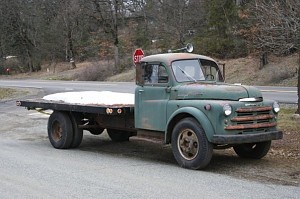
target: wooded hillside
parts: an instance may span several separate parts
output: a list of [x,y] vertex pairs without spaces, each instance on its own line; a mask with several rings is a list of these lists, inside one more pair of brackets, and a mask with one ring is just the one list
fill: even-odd
[[264,0],[260,1],[242,0],[89,0],[1,0],[0,9],[0,51],[1,63],[8,56],[17,56],[19,62],[17,70],[23,72],[39,70],[42,63],[53,63],[63,61],[71,62],[70,67],[75,68],[76,62],[85,60],[91,57],[104,60],[114,60],[114,70],[118,72],[132,64],[130,60],[132,51],[139,46],[149,53],[165,52],[169,49],[181,47],[190,41],[195,47],[196,52],[220,58],[228,58],[244,56],[251,52],[256,52],[259,57],[268,53],[289,54],[299,50],[300,36],[300,2],[296,0],[283,1],[279,0]]
[[[132,67],[131,56],[134,49],[141,46],[147,54],[157,53],[184,46],[188,42],[195,46],[195,52],[219,58],[227,58],[247,56],[250,52],[261,58],[261,68],[268,63],[268,54],[287,55],[298,52],[300,70],[300,0],[294,0],[91,0],[87,1],[83,0],[1,0],[0,9],[0,68],[3,72],[7,66],[17,72],[40,71],[42,63],[53,64],[64,61],[70,63],[70,68],[76,68],[76,62],[91,59],[106,60],[116,74],[127,67]],[[298,71],[298,94],[300,87],[300,76]],[[108,62],[114,59],[114,63]]]

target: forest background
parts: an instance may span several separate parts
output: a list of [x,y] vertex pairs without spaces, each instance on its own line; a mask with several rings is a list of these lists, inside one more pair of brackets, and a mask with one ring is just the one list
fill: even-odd
[[15,73],[29,73],[41,70],[43,65],[48,65],[54,72],[59,70],[59,63],[66,62],[72,70],[78,63],[91,60],[97,60],[107,65],[112,74],[120,73],[133,66],[132,59],[132,54],[135,48],[142,48],[146,55],[165,52],[169,49],[174,49],[182,47],[189,43],[194,45],[195,53],[203,54],[217,58],[223,59],[244,57],[250,54],[260,60],[260,70],[267,64],[269,55],[286,56],[297,54],[299,58],[298,67],[294,73],[298,73],[298,85],[300,85],[299,71],[300,65],[300,0],[294,0],[88,0],[0,0],[0,74],[7,73],[7,68]]

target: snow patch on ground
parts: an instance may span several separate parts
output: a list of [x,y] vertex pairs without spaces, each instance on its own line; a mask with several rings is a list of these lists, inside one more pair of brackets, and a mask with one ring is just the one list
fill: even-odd
[[63,102],[67,103],[76,104],[82,104],[86,105],[90,104],[101,105],[118,105],[123,104],[130,105],[134,105],[134,94],[126,93],[121,93],[106,91],[84,91],[80,92],[71,92],[57,93],[49,95],[43,97],[44,100],[55,101]]

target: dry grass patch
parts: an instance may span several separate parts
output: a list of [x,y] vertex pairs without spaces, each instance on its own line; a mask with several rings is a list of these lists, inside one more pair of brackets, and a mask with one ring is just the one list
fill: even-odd
[[7,88],[0,88],[0,100],[12,97],[12,96],[16,95],[16,93],[17,91],[13,89]]
[[248,85],[266,85],[289,86],[297,86],[297,76],[296,69],[298,66],[298,54],[294,54],[289,56],[283,57],[269,56],[269,63],[259,70],[259,59],[249,56],[245,58],[232,59],[220,61],[226,63],[226,82],[231,83],[240,83]]
[[294,108],[282,108],[279,114],[278,125],[279,130],[283,131],[283,139],[281,140],[276,141],[276,143],[273,147],[277,152],[276,154],[285,158],[291,158],[296,159],[300,161],[300,119],[294,119],[293,116],[296,110],[295,106]]
[[22,90],[20,89],[4,88],[0,88],[0,101],[3,100],[7,100],[19,97],[19,96],[23,96],[27,95],[30,91],[26,89],[24,90],[23,88]]
[[132,70],[129,70],[120,74],[112,76],[106,79],[106,81],[117,82],[133,82],[135,81],[136,73],[135,69],[130,69]]

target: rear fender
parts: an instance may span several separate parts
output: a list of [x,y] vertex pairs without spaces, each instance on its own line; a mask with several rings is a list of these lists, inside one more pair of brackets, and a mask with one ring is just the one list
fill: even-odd
[[192,117],[196,119],[202,127],[204,130],[208,141],[211,141],[213,135],[215,134],[213,126],[210,121],[204,113],[200,110],[194,107],[184,107],[175,111],[170,117],[167,123],[167,127],[165,131],[165,143],[167,144],[171,142],[171,138],[173,129],[176,124],[181,120],[184,118],[188,117]]

